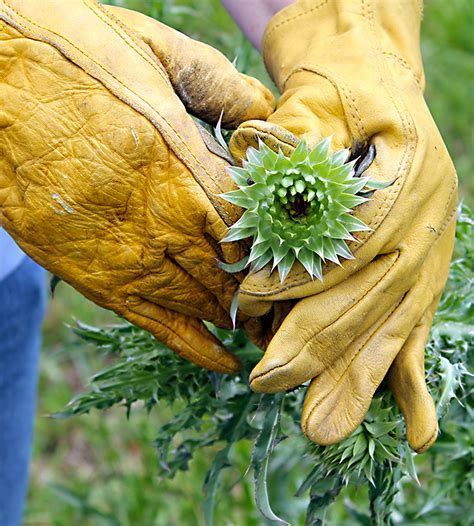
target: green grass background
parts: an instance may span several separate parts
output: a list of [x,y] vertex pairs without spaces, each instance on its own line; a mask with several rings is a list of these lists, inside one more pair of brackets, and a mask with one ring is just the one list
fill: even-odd
[[[137,409],[127,422],[124,411],[113,409],[104,414],[93,414],[67,420],[47,419],[48,414],[60,410],[103,364],[101,357],[89,347],[78,341],[67,327],[76,318],[88,323],[101,325],[113,322],[116,317],[87,301],[64,284],[59,284],[54,300],[50,301],[48,316],[45,323],[32,477],[24,525],[92,526],[105,524],[127,526],[203,525],[200,507],[202,482],[210,461],[204,452],[192,463],[190,472],[180,474],[174,481],[159,481],[156,477],[157,456],[152,446],[155,431],[169,410],[163,407],[149,416]],[[456,165],[461,182],[461,197],[472,205],[474,188],[472,138],[474,115],[472,100],[474,69],[473,51],[474,3],[470,0],[426,0],[422,33],[422,45],[427,81],[426,95],[430,107]],[[156,17],[191,36],[216,46],[232,60],[237,56],[239,68],[269,83],[259,55],[251,48],[217,0],[175,0],[171,1],[117,0],[116,4],[137,9]],[[216,525],[264,525],[255,508],[250,478],[227,492],[217,508]],[[243,444],[234,453],[238,468],[224,477],[227,484],[234,482],[245,472],[249,444]],[[296,486],[298,477],[295,470],[286,479],[289,489],[283,488],[286,493]],[[304,501],[294,500],[293,512],[304,509]]]

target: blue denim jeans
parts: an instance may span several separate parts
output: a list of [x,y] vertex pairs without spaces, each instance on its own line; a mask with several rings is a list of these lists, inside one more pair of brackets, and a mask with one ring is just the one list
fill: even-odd
[[27,490],[35,411],[39,353],[41,340],[41,324],[45,313],[46,299],[45,274],[43,269],[26,257],[19,267],[0,281],[0,526],[20,526]]

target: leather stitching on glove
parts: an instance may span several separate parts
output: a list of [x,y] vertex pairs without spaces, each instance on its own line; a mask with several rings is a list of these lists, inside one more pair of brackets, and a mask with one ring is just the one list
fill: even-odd
[[[196,166],[186,154],[189,153],[192,158],[210,179],[218,186],[218,182],[215,178],[197,158],[193,154],[189,149],[185,147],[186,143],[184,139],[181,135],[163,115],[133,90],[125,85],[103,65],[99,63],[66,38],[58,35],[62,39],[100,68],[124,88],[134,94],[143,103],[150,108],[151,112],[155,112],[169,127],[170,131],[175,134],[181,144],[175,142],[167,131],[162,128],[159,123],[148,114],[143,108],[139,108],[122,94],[119,95],[108,86],[103,79],[98,79],[116,96],[150,120],[174,150],[179,153],[183,160],[190,168],[196,180],[200,185],[211,200],[216,208],[227,224],[233,224],[217,201],[215,196],[196,173],[197,171]],[[27,21],[34,26],[38,28],[55,34],[54,31],[40,25],[21,14],[9,6],[5,0],[5,4],[20,17]],[[59,46],[58,42],[52,42],[42,35],[35,36],[42,41],[46,41],[74,62],[73,58],[69,57],[69,53]],[[15,23],[25,31],[29,31],[16,20]],[[121,38],[127,45],[133,49],[127,40]],[[2,9],[1,11],[8,17],[8,12]],[[91,72],[84,68],[85,71],[95,77]]]
[[[317,408],[331,393],[337,386],[345,375],[345,374],[349,369],[351,365],[369,341],[377,331],[379,327],[383,325],[390,317],[394,315],[399,306],[403,303],[403,301],[409,292],[406,292],[400,300],[393,307],[382,320],[378,323],[376,327],[368,336],[359,347],[359,348],[354,354],[348,364],[341,373],[336,383],[332,388],[324,397],[311,407],[307,417],[302,424],[303,431],[306,433],[307,427],[307,423],[311,418],[312,415]],[[442,235],[446,230],[449,224],[455,215],[455,209],[448,217],[444,224],[443,228],[438,232],[437,239],[432,245],[431,250],[435,248],[436,244],[440,239]],[[430,308],[435,297],[434,295],[426,310]],[[430,444],[430,441],[426,442]],[[424,447],[426,447],[425,443]]]
[[[390,84],[385,83],[386,91],[392,102],[394,108],[399,117],[402,134],[405,140],[405,146],[395,173],[395,181],[388,191],[376,214],[371,219],[369,225],[373,230],[366,233],[364,241],[353,251],[354,255],[363,246],[382,224],[384,219],[393,207],[402,189],[415,155],[418,139],[415,126],[406,108],[401,109],[392,93]],[[266,297],[283,290],[277,283],[272,286],[266,286],[264,290],[256,285],[246,285],[245,294]],[[285,290],[307,283],[308,278],[304,271],[298,272],[296,271],[285,280]],[[308,71],[324,78],[335,85],[329,76],[309,65],[303,67]],[[273,26],[269,34],[280,25],[320,7],[327,2],[323,3],[294,17]],[[360,115],[358,119],[353,115],[354,122],[362,125],[365,132]],[[373,24],[371,15],[368,9],[364,16]],[[383,50],[376,44],[376,49],[378,56],[383,55]],[[344,100],[351,106],[350,97],[345,94]],[[362,7],[366,7],[364,1],[362,0]],[[389,71],[387,77],[393,77]],[[291,71],[288,78],[295,72]],[[382,79],[386,76],[381,73]],[[352,100],[355,105],[353,96]]]
[[[384,317],[378,320],[378,321],[372,329],[356,351],[347,365],[341,373],[332,388],[319,400],[313,405],[312,405],[306,418],[302,422],[302,430],[306,433],[308,428],[308,424],[315,410],[325,401],[341,382],[352,364],[362,351],[366,345],[384,324],[391,317],[395,314],[398,308],[402,304],[408,293],[407,291],[397,303],[393,305],[391,309],[386,313]],[[374,391],[377,387],[374,383]],[[387,371],[388,369],[391,364],[388,364]],[[395,359],[394,355],[393,359]]]
[[[159,72],[165,82],[169,85],[170,89],[173,89],[169,78],[163,66],[156,61],[153,61],[152,57],[147,55],[141,46],[135,36],[121,21],[108,11],[100,4],[97,2],[93,2],[96,6],[97,10],[92,9],[91,5],[86,4],[86,7],[105,23],[134,50],[144,58],[153,68]],[[133,41],[135,46],[130,45],[109,21],[111,18],[129,37]],[[105,17],[101,16],[101,12],[107,16]],[[109,16],[109,20],[105,18]],[[151,48],[149,53],[152,53]]]
[[298,18],[302,17],[319,9],[328,3],[328,0],[324,0],[317,5],[313,7],[303,11],[292,17],[284,19],[284,20],[272,26],[270,30],[267,33],[265,38],[272,34],[276,29]]
[[386,51],[383,51],[382,54],[387,57],[393,59],[399,63],[403,68],[409,71],[412,75],[414,80],[420,89],[421,91],[422,89],[422,85],[420,80],[416,75],[410,66],[405,60],[394,53]]

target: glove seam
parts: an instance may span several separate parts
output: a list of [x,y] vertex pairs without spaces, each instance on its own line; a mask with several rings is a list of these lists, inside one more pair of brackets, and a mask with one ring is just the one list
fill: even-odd
[[[120,96],[116,93],[105,83],[104,79],[99,79],[79,65],[69,56],[70,54],[56,43],[52,42],[48,37],[36,35],[39,40],[47,43],[56,49],[89,75],[95,78],[115,96],[124,102],[151,122],[158,132],[163,135],[164,140],[179,153],[178,157],[191,170],[194,179],[199,185],[211,202],[225,223],[228,225],[232,224],[228,214],[219,203],[215,202],[215,196],[211,189],[207,186],[195,172],[198,172],[196,165],[200,167],[202,170],[217,187],[219,187],[218,181],[194,155],[189,149],[182,148],[179,144],[179,142],[185,144],[183,137],[157,109],[150,106],[151,105],[133,90],[125,85],[107,68],[103,65],[95,60],[66,38],[45,27],[44,27],[18,12],[3,0],[6,6],[19,17],[27,21],[32,25],[38,28],[52,33],[69,44],[80,54],[88,59],[101,70],[109,75],[123,88],[129,91],[146,106],[150,108],[152,112],[156,112],[159,117],[166,123],[169,128],[169,132],[163,129],[149,113],[149,111],[139,107],[124,94]],[[25,31],[28,31],[28,28],[15,19],[14,23]],[[135,51],[135,49],[122,37],[123,42]],[[8,12],[2,9],[0,11],[8,18]],[[177,137],[178,143],[172,136],[173,134]]]
[[[333,87],[338,94],[341,102],[346,101],[349,107],[350,113],[360,136],[356,138],[362,141],[369,139],[361,116],[357,109],[354,96],[352,91],[346,83],[340,78],[336,77],[324,68],[319,68],[308,63],[308,64],[303,63],[294,68],[287,76],[282,83],[284,89],[287,82],[296,73],[304,71],[312,73],[328,81]],[[344,113],[346,113],[345,108],[343,104]]]
[[[412,165],[418,143],[418,137],[415,125],[402,101],[398,105],[391,89],[391,85],[387,82],[385,89],[399,118],[405,144],[403,155],[402,154],[395,176],[398,178],[392,186],[393,190],[385,198],[381,207],[375,217],[371,218],[370,225],[377,224],[376,228],[366,236],[364,244],[371,238],[373,234],[381,225],[395,204],[402,190],[408,176],[409,170]],[[372,45],[374,49],[377,63],[377,68],[383,85],[383,79],[393,77],[392,73],[389,68],[385,67],[385,76],[381,66],[380,56],[383,56],[383,50],[379,44],[374,26],[373,12],[371,12],[368,4],[370,0],[361,0],[362,12],[362,16],[368,21],[372,36]],[[404,162],[408,163],[407,167],[403,171],[403,166]],[[404,111],[400,111],[403,107]],[[391,198],[389,202],[389,195]]]
[[[125,30],[123,24],[120,24],[122,28],[133,41],[136,46],[132,46],[127,42],[125,41],[112,25],[97,12],[93,10],[88,3],[85,2],[85,7],[95,14],[101,20],[105,23],[135,51],[139,53],[154,69],[158,71],[160,75],[168,84],[171,89],[172,89],[169,78],[166,78],[164,71],[158,67],[158,64],[152,61],[152,60],[137,43],[133,36],[129,34],[129,32]],[[18,11],[8,3],[8,0],[3,0],[3,3],[13,12],[20,17],[39,28],[50,32],[67,42],[88,58],[95,63],[95,60],[86,53],[83,52],[78,48],[68,39],[62,35],[58,34],[54,31],[37,23]],[[99,4],[99,10],[104,11],[104,8]],[[106,14],[112,17],[113,15],[107,11]],[[2,9],[5,14],[8,15],[6,11]],[[114,16],[114,21],[118,22]]]
[[[409,170],[412,165],[418,143],[418,137],[414,123],[402,102],[400,107],[393,95],[390,84],[385,82],[386,93],[390,99],[398,117],[404,143],[403,150],[395,174],[395,181],[392,186],[386,189],[387,193],[375,214],[370,219],[369,227],[376,226],[371,231],[360,237],[365,237],[354,251],[354,255],[363,248],[381,226],[384,220],[389,214],[399,197],[409,174]],[[249,296],[268,297],[301,285],[307,284],[308,280],[302,271],[300,275],[288,276],[285,282],[285,288],[266,290],[263,294],[258,285],[246,287],[241,293]],[[392,78],[391,70],[381,71],[380,58],[383,52],[378,43],[377,39],[373,36],[372,45],[377,59],[377,67],[381,79]],[[366,0],[360,0],[363,10],[362,15],[368,22],[371,29],[371,33],[375,33],[373,27],[373,20]]]
[[[373,336],[381,325],[392,316],[402,303],[405,298],[410,291],[407,291],[396,305],[392,309],[382,322],[377,325],[377,326],[362,343],[357,350],[347,366],[341,374],[332,389],[318,402],[312,407],[305,422],[309,421],[316,408],[321,405],[324,401],[334,390],[340,382],[346,372],[347,372],[351,365],[363,349],[367,343]],[[448,217],[444,224],[444,228],[440,231],[437,239],[431,248],[432,251],[441,236],[445,231],[449,223],[453,216],[454,210]],[[307,425],[302,424],[304,433],[305,431],[306,433]],[[434,298],[433,297],[429,304],[431,305]]]
[[[308,346],[313,339],[317,337],[339,320],[343,316],[347,315],[352,310],[387,276],[399,259],[401,254],[400,250],[397,250],[397,256],[390,266],[374,285],[362,296],[339,316],[339,318],[323,328],[311,337],[311,339],[306,342],[301,349],[301,352],[307,346]],[[276,370],[286,367],[294,360],[297,358],[297,354],[284,364],[276,366],[251,379],[252,384],[256,380],[268,375]],[[445,220],[442,227],[437,234],[437,238],[430,250],[432,250],[437,242],[446,230],[456,210],[455,208]],[[349,368],[352,362],[356,357],[377,329],[375,329],[361,345],[359,349],[348,365],[345,370]],[[398,303],[394,306],[392,311],[385,319],[393,313],[403,300],[409,291],[403,295],[403,296]],[[339,380],[344,375],[340,374]]]
[[418,87],[422,90],[422,86],[420,81],[408,63],[402,58],[396,54],[391,52],[386,51],[382,51],[382,54],[397,61],[401,66],[410,72]]
[[271,36],[278,28],[286,24],[306,15],[319,9],[328,3],[329,0],[324,0],[317,5],[300,12],[275,24],[270,27],[266,33],[265,31],[264,40],[265,40]]
[[[139,44],[132,30],[131,30],[116,17],[108,11],[98,2],[94,1],[94,5],[98,8],[96,12],[89,3],[86,3],[86,7],[107,25],[125,42],[134,50],[140,54],[153,68],[159,72],[165,82],[169,85],[170,89],[173,89],[169,78],[163,67],[159,65],[159,63],[154,61],[143,49]],[[128,35],[130,39],[134,42],[135,46],[132,46],[127,42],[123,38],[113,25],[105,17],[101,16],[101,12],[112,18],[115,23],[120,26],[123,31]]]
[[[369,340],[376,334],[378,330],[389,318],[393,316],[396,311],[400,306],[408,293],[407,291],[386,315],[376,326],[364,340],[352,357],[350,361],[335,383],[330,391],[329,391],[316,403],[312,407],[304,421],[302,421],[302,428],[304,433],[307,434],[308,423],[314,412],[333,392],[340,383],[345,374],[349,369],[351,365],[361,352]],[[387,369],[388,372],[391,363]]]

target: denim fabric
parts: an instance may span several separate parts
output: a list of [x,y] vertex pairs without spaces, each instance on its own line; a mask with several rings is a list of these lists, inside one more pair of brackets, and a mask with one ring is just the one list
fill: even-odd
[[44,270],[27,257],[16,269],[0,282],[0,526],[20,526],[28,482],[29,466],[31,451],[36,400],[36,392],[41,334],[41,325],[45,311],[46,301],[46,289]]
[[25,255],[4,229],[0,227],[0,282],[11,272],[17,268],[25,257]]

